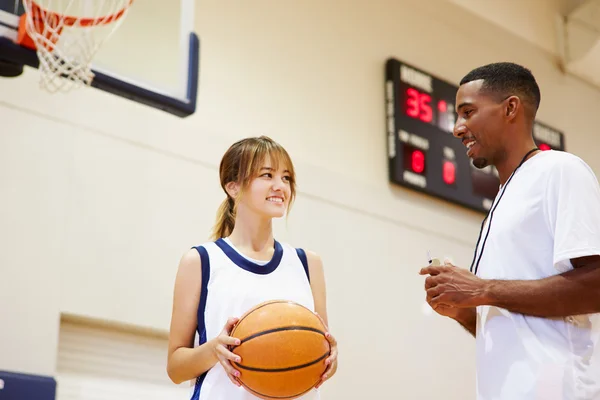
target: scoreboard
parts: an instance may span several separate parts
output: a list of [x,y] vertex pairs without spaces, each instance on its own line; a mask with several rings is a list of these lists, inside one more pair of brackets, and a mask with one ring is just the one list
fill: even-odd
[[[498,173],[492,165],[482,169],[475,168],[466,154],[466,149],[460,140],[453,136],[453,128],[457,117],[454,104],[458,86],[453,85],[415,67],[395,59],[389,59],[386,64],[385,90],[387,119],[386,126],[387,136],[389,180],[393,183],[482,212],[488,211],[499,189]],[[536,144],[542,150],[564,150],[564,137],[563,133],[535,120],[533,135]]]

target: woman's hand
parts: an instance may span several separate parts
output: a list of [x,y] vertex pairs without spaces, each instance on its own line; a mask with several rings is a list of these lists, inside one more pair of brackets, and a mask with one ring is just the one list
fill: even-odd
[[236,386],[241,386],[241,384],[237,378],[240,376],[240,372],[232,366],[231,361],[239,363],[242,359],[240,357],[229,350],[229,346],[236,346],[240,344],[240,340],[229,336],[232,329],[239,320],[238,318],[229,318],[220,334],[213,340],[214,346],[213,351],[219,362],[223,367],[229,378]]
[[[325,336],[329,342],[330,346],[330,355],[326,358],[325,363],[328,367],[327,368],[321,377],[321,380],[316,384],[315,388],[319,388],[324,382],[332,377],[336,373],[337,369],[337,359],[338,355],[337,342],[335,338],[327,331],[325,334]],[[328,329],[325,323],[321,317],[317,314],[316,314],[319,318],[325,327]]]

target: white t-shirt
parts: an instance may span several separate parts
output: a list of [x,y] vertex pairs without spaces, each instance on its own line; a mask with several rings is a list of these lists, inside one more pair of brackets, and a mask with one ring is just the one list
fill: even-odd
[[[555,275],[574,269],[569,259],[600,254],[600,190],[597,179],[588,165],[579,158],[566,152],[546,151],[534,155],[516,171],[494,213],[489,234],[477,273],[480,278],[506,280],[535,280]],[[600,400],[600,314],[574,316],[563,318],[541,318],[514,313],[497,307],[481,306],[477,308],[476,346],[477,350],[477,400]],[[483,229],[483,238],[488,230],[489,218]],[[475,253],[480,254],[482,242]]]

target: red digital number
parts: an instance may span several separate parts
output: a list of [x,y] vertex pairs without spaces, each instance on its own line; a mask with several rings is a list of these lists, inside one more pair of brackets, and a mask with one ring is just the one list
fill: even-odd
[[419,174],[423,172],[425,168],[425,157],[424,153],[418,150],[414,150],[412,153],[411,158],[411,167],[414,172],[419,173]]
[[443,179],[445,183],[449,185],[453,185],[455,183],[456,175],[456,168],[454,163],[449,161],[444,161],[443,166]]
[[407,91],[408,98],[407,99],[407,113],[410,117],[417,118],[419,115],[419,100],[420,96],[418,91],[410,87]]
[[421,97],[421,112],[420,119],[425,122],[429,122],[428,123],[432,121],[432,115],[433,117],[432,109],[430,105],[431,98],[430,96],[426,94],[422,94]]
[[433,114],[431,106],[430,107],[431,98],[428,94],[422,93],[412,88],[408,88],[406,94],[407,92],[407,109],[406,111],[407,115],[413,118],[418,118],[423,121],[429,123],[432,121]]

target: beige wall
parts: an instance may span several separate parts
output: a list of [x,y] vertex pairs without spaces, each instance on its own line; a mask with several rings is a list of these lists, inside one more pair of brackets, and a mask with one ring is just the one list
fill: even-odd
[[[277,238],[318,252],[325,260],[331,327],[340,343],[340,369],[335,379],[323,387],[324,398],[412,398],[472,399],[474,388],[474,352],[472,339],[453,322],[423,314],[423,279],[416,274],[429,249],[438,256],[451,256],[460,266],[468,266],[482,215],[388,185],[384,119],[384,62],[391,55],[455,83],[472,68],[492,61],[511,60],[532,67],[543,90],[539,120],[565,132],[568,150],[585,158],[598,173],[600,159],[593,159],[600,144],[594,128],[600,125],[599,92],[558,71],[553,54],[528,31],[515,35],[453,3],[461,2],[406,0],[400,1],[326,2],[309,0],[297,3],[257,0],[250,2],[203,0],[196,5],[197,29],[201,39],[201,75],[197,114],[183,120],[91,89],[55,97],[38,92],[36,71],[29,71],[20,79],[0,80],[0,235],[4,250],[0,251],[0,369],[52,374],[55,368],[59,314],[63,312],[168,330],[173,279],[180,255],[189,247],[205,241],[222,195],[217,178],[218,160],[229,144],[243,136],[268,134],[286,146],[297,164],[300,195],[288,222],[277,221]],[[530,22],[543,31],[546,21]]]

